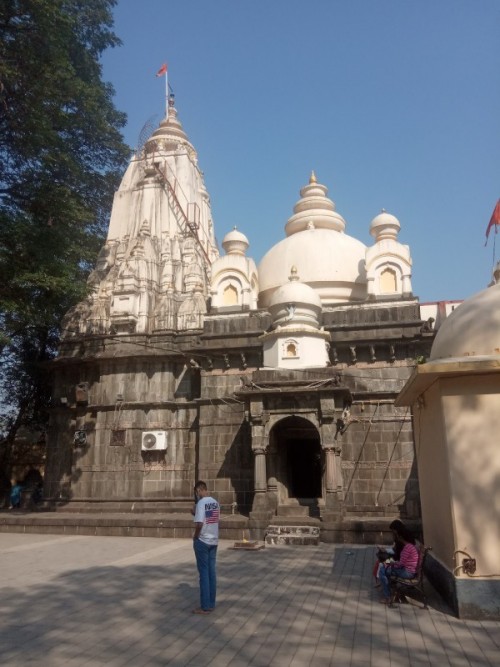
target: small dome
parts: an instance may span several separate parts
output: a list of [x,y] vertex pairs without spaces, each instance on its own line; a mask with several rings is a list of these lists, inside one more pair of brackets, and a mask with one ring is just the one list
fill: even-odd
[[370,233],[374,238],[376,242],[386,239],[396,239],[401,227],[399,220],[394,216],[386,212],[383,208],[381,213],[372,220],[370,227]]
[[271,300],[268,308],[271,314],[274,327],[305,325],[312,326],[318,329],[318,319],[322,309],[321,299],[312,288],[301,282],[295,266],[292,266],[289,281],[276,290]]
[[249,242],[246,236],[242,233],[238,231],[236,225],[224,238],[222,242],[222,246],[226,253],[227,254],[233,254],[244,255],[249,246]]
[[485,356],[500,355],[500,282],[480,292],[466,300],[451,313],[444,321],[440,327],[433,344],[430,359],[434,361],[440,359]]
[[322,228],[336,231],[343,232],[345,228],[345,220],[335,210],[335,203],[327,197],[327,187],[318,183],[313,171],[308,184],[300,190],[301,199],[295,205],[293,209],[294,213],[289,219],[285,227],[287,237],[291,235],[309,228],[311,228],[311,223],[316,228]]

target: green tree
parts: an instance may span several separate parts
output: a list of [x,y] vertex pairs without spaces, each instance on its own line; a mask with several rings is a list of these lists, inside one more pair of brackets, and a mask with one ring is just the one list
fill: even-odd
[[41,428],[46,421],[50,394],[46,362],[56,354],[62,316],[85,294],[85,278],[102,242],[113,194],[130,153],[120,134],[126,116],[114,108],[112,87],[101,80],[102,70],[99,58],[104,50],[120,44],[112,29],[114,0],[0,0],[0,363],[0,399],[8,406],[0,413],[2,438],[0,463],[8,464],[9,452],[17,431],[22,426]]

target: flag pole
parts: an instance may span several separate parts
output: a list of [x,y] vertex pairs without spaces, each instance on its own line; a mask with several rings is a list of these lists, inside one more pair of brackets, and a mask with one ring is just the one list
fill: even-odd
[[166,118],[168,121],[169,109],[169,104],[168,85],[168,68],[165,73],[166,93]]
[[156,74],[156,78],[157,77],[165,76],[166,94],[165,105],[165,116],[167,120],[168,118],[168,106],[169,108],[168,101],[168,68],[167,63],[163,63],[163,64],[160,68]]

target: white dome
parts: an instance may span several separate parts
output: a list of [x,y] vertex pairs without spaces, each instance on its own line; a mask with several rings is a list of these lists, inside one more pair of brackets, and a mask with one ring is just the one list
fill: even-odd
[[270,301],[268,308],[271,314],[273,321],[273,326],[284,326],[304,324],[318,328],[318,319],[322,309],[322,305],[321,300],[313,289],[300,281],[296,267],[293,266],[287,283],[278,288],[274,293]]
[[447,317],[439,329],[432,347],[430,360],[452,358],[500,355],[500,284],[495,284],[466,300]]
[[383,209],[380,214],[373,219],[370,226],[370,234],[378,241],[388,238],[396,239],[401,227],[398,219],[393,215],[388,213]]
[[345,234],[331,229],[312,228],[295,233],[281,241],[268,251],[261,261],[258,268],[259,280],[259,299],[261,307],[267,307],[277,289],[288,282],[288,273],[291,266],[296,266],[302,282],[313,288],[324,304],[340,303],[352,301],[360,301],[366,298],[367,286],[365,268],[365,260],[366,246],[361,242]]
[[234,227],[233,230],[226,234],[222,242],[222,246],[227,254],[237,254],[244,255],[249,246],[249,242],[246,236],[242,233],[238,231],[236,227]]
[[315,307],[321,311],[322,307],[321,300],[317,294],[312,288],[300,281],[300,277],[295,266],[292,266],[288,282],[275,291],[270,301],[270,307],[280,304],[284,304],[293,302],[298,303],[309,304]]
[[300,190],[301,198],[294,207],[294,213],[285,226],[287,237],[269,250],[260,263],[258,268],[260,289],[259,296],[259,306],[266,308],[271,302],[274,292],[281,286],[287,283],[289,266],[296,267],[303,283],[307,283],[320,297],[323,305],[365,300],[367,293],[367,283],[365,267],[366,245],[344,233],[345,221],[335,210],[335,205],[326,195],[327,191],[326,187],[318,183],[314,171],[307,185]]

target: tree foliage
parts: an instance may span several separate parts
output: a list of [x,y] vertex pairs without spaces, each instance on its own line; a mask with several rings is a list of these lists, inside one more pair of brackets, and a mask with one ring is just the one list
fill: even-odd
[[0,0],[0,346],[2,367],[0,371],[0,399],[8,403],[9,409],[3,412],[5,443],[11,442],[19,426],[39,427],[46,417],[45,410],[49,394],[44,362],[54,356],[58,344],[60,322],[65,312],[84,295],[85,277],[102,241],[113,196],[129,152],[119,131],[125,122],[125,116],[114,108],[112,87],[101,80],[102,70],[99,58],[104,50],[119,45],[119,40],[113,32],[112,10],[117,0]]

